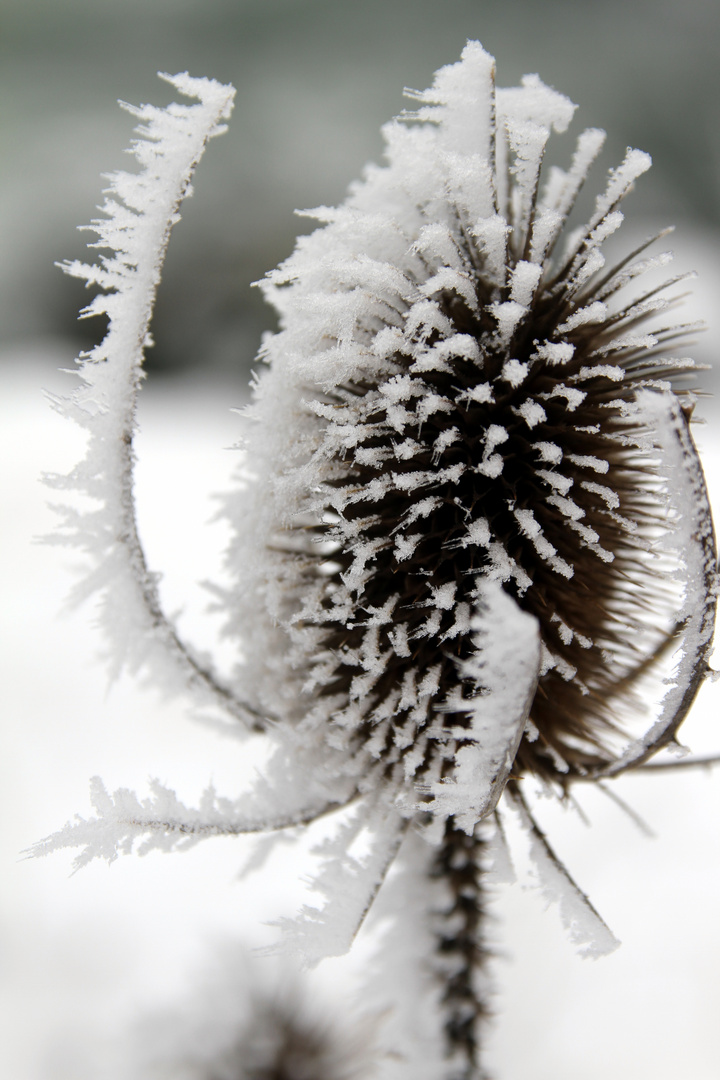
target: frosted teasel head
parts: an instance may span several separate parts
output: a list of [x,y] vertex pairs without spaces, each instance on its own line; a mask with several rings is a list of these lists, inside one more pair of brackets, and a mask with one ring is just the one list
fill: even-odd
[[[86,460],[55,484],[101,499],[101,513],[67,514],[64,537],[87,551],[92,567],[79,595],[101,590],[100,617],[121,666],[152,671],[156,683],[191,687],[199,701],[268,736],[274,751],[253,788],[232,801],[208,789],[195,809],[155,781],[148,800],[93,784],[94,819],[77,821],[36,846],[37,853],[84,845],[75,865],[133,849],[185,847],[208,835],[278,831],[307,824],[345,804],[312,887],[327,898],[322,913],[308,907],[285,929],[309,962],[346,951],[402,843],[408,821],[421,822],[440,846],[421,860],[410,836],[399,858],[447,868],[465,859],[470,889],[479,895],[480,822],[491,814],[504,790],[529,832],[547,899],[559,898],[564,919],[596,956],[617,944],[594,912],[587,933],[577,912],[590,910],[532,820],[516,779],[531,773],[565,793],[572,783],[623,773],[671,743],[708,669],[715,610],[716,553],[704,478],[689,431],[695,365],[673,351],[687,331],[673,317],[675,278],[657,287],[645,274],[666,265],[670,256],[647,254],[652,239],[614,265],[606,265],[603,243],[622,224],[621,202],[651,161],[635,149],[609,175],[585,225],[571,230],[569,220],[604,135],[595,129],[581,134],[568,168],[542,168],[546,146],[572,119],[574,105],[531,75],[516,89],[495,89],[494,60],[470,42],[459,63],[439,70],[431,89],[415,96],[419,109],[386,126],[387,166],[369,168],[340,208],[312,212],[322,223],[261,286],[280,316],[281,331],[265,340],[248,423],[244,487],[226,500],[236,532],[227,558],[236,583],[221,597],[244,657],[232,679],[223,679],[167,617],[140,542],[131,493],[136,399],[154,294],[171,225],[208,138],[220,133],[231,109],[233,88],[183,75],[169,81],[198,104],[133,110],[142,122],[134,151],[142,172],[116,174],[95,231],[112,254],[93,266],[71,263],[66,270],[106,289],[85,310],[110,319],[105,340],[80,361],[81,386],[58,406],[91,431]],[[464,893],[431,906],[457,915]]]
[[568,219],[604,137],[597,129],[581,133],[568,170],[541,167],[549,138],[567,129],[576,106],[531,74],[515,89],[496,89],[493,58],[471,41],[457,64],[440,69],[430,90],[413,95],[419,107],[385,127],[387,166],[370,166],[339,208],[312,211],[323,227],[298,241],[295,253],[261,284],[279,314],[282,329],[266,341],[252,407],[247,459],[254,476],[245,500],[232,505],[239,535],[231,555],[241,594],[233,626],[254,628],[243,646],[262,708],[292,728],[304,746],[327,747],[329,773],[340,773],[349,792],[394,791],[405,814],[424,809],[469,831],[493,809],[508,779],[530,772],[561,786],[622,771],[671,742],[706,672],[714,615],[715,547],[703,477],[688,428],[694,364],[672,351],[684,329],[662,313],[673,304],[672,281],[643,287],[643,274],[667,263],[669,254],[646,255],[651,239],[615,266],[607,266],[602,243],[622,225],[621,203],[651,159],[635,149],[609,175],[586,224],[569,232]]

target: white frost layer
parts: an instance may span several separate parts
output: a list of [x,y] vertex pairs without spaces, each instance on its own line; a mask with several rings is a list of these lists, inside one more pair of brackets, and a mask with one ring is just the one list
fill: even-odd
[[462,665],[462,675],[473,680],[481,693],[470,702],[455,700],[447,702],[450,710],[472,707],[470,729],[457,729],[463,740],[456,753],[454,776],[432,785],[430,790],[435,799],[425,808],[444,818],[453,815],[457,826],[472,836],[475,825],[494,809],[503,790],[520,742],[535,693],[540,665],[540,640],[537,619],[523,611],[497,582],[488,582],[482,589],[480,607],[472,622],[477,650],[474,656]]
[[[405,831],[406,823],[384,798],[367,801],[354,809],[332,837],[322,842],[315,850],[323,859],[322,869],[309,882],[312,888],[325,897],[324,906],[319,909],[305,904],[296,919],[282,919],[278,924],[282,931],[282,947],[297,954],[303,963],[311,967],[327,957],[342,956],[348,952],[398,850]],[[366,848],[356,854],[353,850],[354,845]]]
[[528,837],[530,858],[534,868],[535,884],[548,904],[557,903],[560,917],[572,943],[582,957],[596,959],[614,952],[620,944],[584,893],[579,888],[555,854],[533,818],[519,792],[504,800],[503,808],[510,807],[517,815],[522,826]]

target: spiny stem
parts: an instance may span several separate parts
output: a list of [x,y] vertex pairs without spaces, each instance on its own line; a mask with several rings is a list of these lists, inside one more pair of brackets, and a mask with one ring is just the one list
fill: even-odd
[[447,821],[444,838],[432,864],[431,877],[442,880],[450,890],[450,905],[437,915],[437,975],[445,982],[441,1000],[444,1018],[445,1052],[449,1063],[448,1080],[486,1080],[487,1076],[481,1065],[479,1029],[489,1013],[486,966],[489,953],[483,939],[484,895],[482,860],[486,843],[476,833],[469,835]]

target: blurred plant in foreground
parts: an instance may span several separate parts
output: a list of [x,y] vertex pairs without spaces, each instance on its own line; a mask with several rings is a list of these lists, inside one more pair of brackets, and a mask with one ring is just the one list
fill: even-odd
[[638,289],[638,278],[668,263],[670,254],[645,255],[656,236],[608,269],[602,245],[622,224],[621,203],[651,159],[633,149],[607,179],[586,224],[568,227],[581,187],[604,142],[600,130],[582,132],[568,170],[542,167],[550,133],[566,131],[576,106],[531,74],[513,89],[495,89],[494,59],[471,41],[457,64],[440,69],[416,108],[385,127],[387,166],[369,168],[339,208],[312,211],[321,224],[261,286],[280,316],[281,330],[264,341],[249,419],[243,480],[224,505],[235,532],[227,558],[235,586],[216,593],[243,661],[226,681],[181,638],[163,610],[137,534],[133,497],[135,409],[155,292],[169,232],[207,139],[219,133],[231,110],[232,88],[182,75],[168,80],[198,105],[139,108],[138,175],[115,174],[96,229],[104,254],[96,266],[68,264],[65,270],[103,288],[83,314],[109,317],[108,336],[80,362],[81,386],[57,406],[90,431],[88,456],[71,474],[52,481],[95,500],[90,512],[67,511],[62,539],[85,548],[92,569],[77,599],[96,591],[116,670],[126,665],[171,690],[184,681],[203,706],[227,717],[234,733],[264,732],[274,749],[262,779],[236,800],[209,790],[194,809],[157,783],[147,799],[94,782],[95,819],[77,821],[37,846],[38,853],[80,845],[79,864],[133,849],[188,847],[206,835],[292,830],[326,815],[333,824],[313,886],[325,901],[282,924],[284,943],[310,964],[347,950],[378,892],[399,897],[383,956],[399,1029],[414,1008],[430,1018],[420,1039],[400,1035],[386,1062],[389,1075],[480,1077],[479,1029],[488,1001],[483,935],[484,884],[491,865],[506,864],[503,818],[514,814],[527,830],[545,896],[555,901],[582,954],[599,957],[618,943],[548,846],[523,793],[523,777],[533,776],[563,799],[576,783],[600,782],[642,765],[674,738],[708,670],[715,611],[716,552],[705,482],[689,430],[695,364],[673,350],[689,329],[663,317],[679,298],[668,292],[680,278]]
[[310,998],[303,998],[304,987],[296,972],[290,971],[286,963],[276,963],[272,972],[242,949],[225,942],[209,951],[194,978],[193,991],[172,1010],[158,1011],[144,1017],[129,1040],[133,1046],[131,1076],[170,1077],[174,1080],[361,1080],[373,1074],[376,1022],[347,1021],[336,1000],[319,1000],[316,987]]

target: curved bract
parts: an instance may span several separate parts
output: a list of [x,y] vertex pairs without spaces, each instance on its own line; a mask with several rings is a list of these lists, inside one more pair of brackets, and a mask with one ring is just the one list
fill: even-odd
[[93,509],[81,515],[72,507],[57,507],[63,517],[62,530],[51,539],[82,548],[89,568],[70,600],[76,603],[95,593],[100,594],[99,622],[109,642],[113,675],[126,666],[170,690],[187,684],[204,704],[214,705],[255,727],[259,721],[250,704],[239,701],[181,638],[160,604],[157,575],[149,570],[138,533],[134,496],[134,449],[137,397],[143,379],[144,350],[151,344],[150,322],[171,230],[179,219],[179,207],[190,191],[192,176],[210,139],[222,134],[233,107],[235,89],[208,79],[195,79],[186,74],[160,76],[186,97],[196,99],[192,105],[173,103],[166,108],[122,106],[140,121],[131,151],[140,168],[137,173],[113,172],[101,210],[103,216],[88,226],[99,238],[91,247],[105,251],[93,265],[72,261],[60,265],[65,272],[103,290],[81,311],[81,317],[106,316],[109,329],[100,344],[78,358],[79,385],[71,396],[52,399],[56,408],[89,431],[87,455],[69,475],[45,477],[53,487],[80,493],[93,501]]

